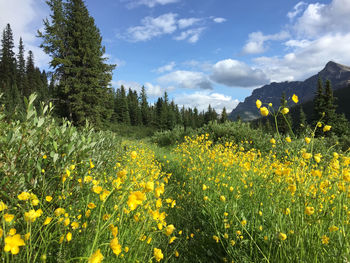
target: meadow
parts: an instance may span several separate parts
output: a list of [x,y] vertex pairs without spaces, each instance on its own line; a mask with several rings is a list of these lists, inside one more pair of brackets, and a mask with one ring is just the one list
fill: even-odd
[[[31,96],[26,103],[27,110],[22,117],[23,121],[6,121],[3,109],[0,113],[0,176],[1,183],[0,206],[1,219],[0,234],[0,253],[2,262],[226,262],[350,262],[350,241],[348,237],[350,213],[350,153],[326,143],[326,139],[314,138],[312,131],[301,138],[297,138],[276,134],[275,138],[250,129],[245,123],[213,124],[182,138],[176,130],[172,133],[156,134],[154,138],[141,140],[126,138],[111,132],[94,130],[88,123],[85,127],[76,128],[68,121],[55,120],[51,115],[52,106],[42,104],[40,110],[32,106],[36,96]],[[173,146],[162,147],[155,143],[170,138],[175,133],[178,143]],[[330,127],[321,122],[314,128],[326,133]]]

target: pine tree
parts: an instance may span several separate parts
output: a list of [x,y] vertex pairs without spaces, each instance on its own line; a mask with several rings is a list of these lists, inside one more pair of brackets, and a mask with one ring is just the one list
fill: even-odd
[[228,118],[227,117],[226,108],[224,107],[221,114],[220,121],[221,123],[225,123],[226,122]]
[[5,103],[7,111],[11,113],[13,110],[19,93],[18,92],[16,81],[16,61],[15,54],[13,50],[14,46],[12,29],[8,23],[3,31],[3,34],[1,42],[0,63],[0,93],[3,93],[3,97],[1,99],[1,103]]
[[26,80],[26,62],[24,58],[24,47],[23,42],[21,37],[19,41],[19,42],[17,58],[17,82],[18,90],[23,97],[26,84],[25,82]]
[[51,22],[44,20],[45,33],[39,32],[39,36],[43,39],[41,46],[46,53],[50,55],[52,59],[50,64],[54,71],[54,78],[58,81],[59,93],[63,105],[67,110],[64,114],[75,123],[79,125],[83,124],[87,118],[93,123],[100,127],[103,119],[111,117],[112,109],[109,107],[105,107],[108,100],[111,99],[111,91],[109,85],[111,78],[111,73],[115,66],[106,64],[106,58],[103,57],[105,50],[101,45],[102,39],[93,19],[89,14],[83,0],[70,0],[64,3],[60,0],[51,0],[47,1],[52,13],[51,18]]
[[146,91],[144,86],[142,86],[140,97],[140,101],[141,113],[142,124],[146,126],[150,124],[150,111],[147,99],[147,96]]
[[313,102],[313,123],[315,126],[317,122],[323,118],[323,114],[325,111],[325,101],[323,85],[321,78],[319,76],[317,89]]

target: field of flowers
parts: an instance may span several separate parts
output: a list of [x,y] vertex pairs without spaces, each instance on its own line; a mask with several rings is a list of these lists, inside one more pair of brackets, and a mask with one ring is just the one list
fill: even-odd
[[97,132],[88,126],[78,129],[66,120],[59,124],[49,115],[53,108],[49,105],[42,105],[40,115],[33,106],[34,95],[26,102],[27,109],[22,122],[8,122],[0,110],[0,257],[3,262],[238,262],[350,262],[350,240],[348,236],[350,215],[350,152],[339,153],[318,145],[323,141],[312,138],[292,139],[288,137],[268,138],[269,151],[260,152],[251,141],[243,141],[239,144],[226,141],[213,143],[210,133],[189,137],[173,148],[161,148],[154,144],[124,139],[111,132]]

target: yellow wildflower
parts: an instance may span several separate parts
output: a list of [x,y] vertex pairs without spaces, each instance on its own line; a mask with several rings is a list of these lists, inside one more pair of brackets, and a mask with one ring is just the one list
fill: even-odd
[[322,244],[326,244],[326,246],[329,242],[329,237],[328,237],[325,235],[323,235],[321,239],[322,243]]
[[314,214],[315,210],[314,207],[306,207],[305,210],[305,214],[309,215],[309,216],[313,214]]
[[279,239],[283,241],[287,239],[287,235],[284,233],[280,232],[279,235]]
[[2,202],[4,201],[0,201],[0,212],[7,209],[7,205],[4,203]]
[[174,225],[172,224],[168,225],[165,229],[165,234],[168,236],[170,236],[173,232],[175,229]]
[[261,107],[260,110],[261,115],[263,116],[267,116],[269,113],[268,109],[265,107]]
[[46,198],[45,198],[47,202],[51,202],[53,198],[51,197],[53,196],[46,196]]
[[164,258],[164,256],[161,250],[162,249],[154,248],[154,256],[157,262],[158,262]]
[[31,195],[29,194],[31,193],[26,192],[22,192],[22,193],[18,195],[18,199],[22,201],[25,201],[29,199]]
[[298,103],[299,99],[298,101],[298,96],[294,94],[293,93],[292,99],[294,103]]
[[111,240],[110,245],[110,246],[113,251],[113,253],[117,255],[117,256],[122,252],[122,248],[120,244],[119,243],[118,238],[115,237],[115,238]]
[[17,234],[13,236],[7,236],[5,239],[5,244],[4,251],[7,252],[11,251],[11,255],[12,253],[14,255],[19,253],[19,247],[21,246],[25,246],[25,242],[24,241],[19,234]]
[[100,250],[101,249],[99,249],[95,251],[90,257],[88,261],[88,263],[98,263],[102,262],[102,261],[104,257],[101,253]]
[[285,107],[281,110],[282,115],[283,113],[284,115],[289,113],[289,109]]
[[3,215],[3,217],[6,222],[10,222],[14,219],[14,215],[12,214],[7,214],[7,213]]
[[331,128],[331,126],[330,125],[326,125],[323,127],[323,131],[326,132],[330,130]]
[[262,104],[262,103],[259,99],[256,101],[256,105],[259,110],[260,108]]

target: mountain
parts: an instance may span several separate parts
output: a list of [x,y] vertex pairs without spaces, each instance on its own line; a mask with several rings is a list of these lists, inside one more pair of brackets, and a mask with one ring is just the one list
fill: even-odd
[[251,96],[248,96],[244,101],[239,103],[237,107],[228,115],[231,120],[235,120],[239,115],[243,121],[248,121],[260,117],[259,112],[256,107],[255,103],[257,99],[261,100],[264,103],[271,103],[277,107],[280,105],[280,100],[283,92],[285,92],[287,100],[290,101],[291,95],[296,94],[299,98],[300,103],[304,103],[313,99],[316,93],[318,78],[320,77],[323,81],[330,80],[334,91],[350,86],[350,67],[330,61],[326,65],[318,74],[312,76],[304,81],[289,81],[277,83],[273,82],[260,88],[254,90]]

